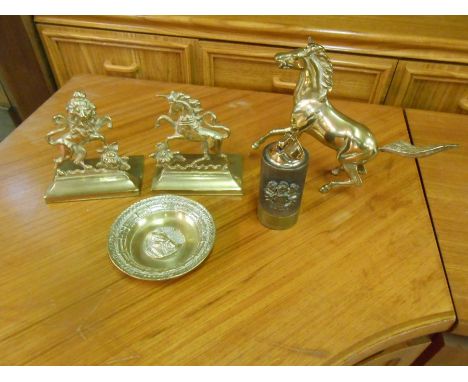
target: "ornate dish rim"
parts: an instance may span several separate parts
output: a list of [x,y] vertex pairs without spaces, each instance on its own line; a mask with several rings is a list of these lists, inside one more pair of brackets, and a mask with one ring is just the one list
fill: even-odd
[[[150,280],[154,281],[165,280],[179,277],[191,271],[201,264],[211,251],[214,244],[216,230],[213,218],[209,211],[201,204],[191,199],[176,195],[159,195],[141,200],[129,206],[116,218],[111,227],[108,239],[108,251],[111,262],[120,270],[124,273],[132,277],[143,280]],[[126,228],[125,223],[134,221],[145,216],[144,214],[137,214],[142,211],[147,211],[152,212],[156,210],[174,210],[176,206],[178,210],[197,215],[197,228],[201,230],[200,235],[201,239],[197,248],[197,252],[186,262],[181,266],[165,271],[158,271],[154,268],[148,267],[146,270],[141,267],[136,267],[129,262],[127,258],[130,257],[125,247],[125,240],[121,237]]]

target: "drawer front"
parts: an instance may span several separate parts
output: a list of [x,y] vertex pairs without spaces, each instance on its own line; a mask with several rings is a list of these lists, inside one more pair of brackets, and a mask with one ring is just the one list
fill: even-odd
[[357,364],[360,366],[408,366],[412,364],[431,343],[430,337],[421,337],[392,347],[366,359]]
[[168,37],[119,32],[67,27],[60,27],[45,25],[38,25],[38,29],[57,83],[61,86],[72,76],[82,74],[95,74],[130,77],[142,79],[189,83],[192,81],[192,55],[194,40],[174,37]]
[[[200,47],[203,72],[203,83],[207,85],[252,90],[293,93],[299,74],[298,70],[280,70],[273,58],[276,53],[287,49],[270,47],[201,41],[199,45]],[[391,59],[331,53],[330,56],[334,66],[333,89],[330,94],[330,98],[346,99],[370,103],[383,103],[398,60]]]
[[406,61],[400,61],[397,68],[393,81],[386,100],[387,104],[405,107],[455,113],[468,113],[468,66]]

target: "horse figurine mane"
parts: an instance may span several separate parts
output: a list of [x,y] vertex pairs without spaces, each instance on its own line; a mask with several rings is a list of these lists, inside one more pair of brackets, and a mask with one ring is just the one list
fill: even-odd
[[403,142],[396,142],[380,147],[371,131],[364,125],[352,119],[335,109],[327,97],[332,88],[333,66],[324,48],[309,38],[307,46],[287,52],[282,52],[275,55],[275,59],[278,63],[280,68],[300,70],[300,74],[294,94],[294,104],[289,127],[272,130],[253,144],[252,148],[256,149],[269,137],[277,135],[284,135],[276,144],[276,152],[287,155],[289,160],[293,161],[303,154],[299,140],[301,134],[308,133],[314,137],[320,142],[336,151],[340,165],[331,171],[334,176],[343,171],[350,177],[345,180],[337,180],[326,183],[319,190],[324,193],[338,187],[362,185],[361,175],[366,174],[365,164],[372,159],[380,152],[386,152],[415,158],[434,154],[457,146],[455,145],[435,145],[420,147]]
[[172,91],[168,96],[164,95],[159,95],[157,96],[166,98],[171,105],[181,105],[185,106],[187,114],[195,116],[200,118],[200,115],[203,111],[200,101],[186,94],[180,92]]
[[333,65],[326,52],[325,48],[322,46],[309,40],[308,45],[306,49],[305,57],[315,58],[318,67],[318,71],[320,75],[320,84],[327,92],[327,93],[331,91],[333,86]]

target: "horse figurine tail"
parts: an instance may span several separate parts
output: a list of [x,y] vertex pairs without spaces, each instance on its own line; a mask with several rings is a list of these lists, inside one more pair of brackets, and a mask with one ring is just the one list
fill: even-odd
[[407,157],[416,158],[428,156],[447,150],[458,147],[458,144],[444,144],[421,146],[416,146],[406,142],[402,141],[396,141],[398,142],[391,143],[378,148],[379,151],[384,152],[395,154]]
[[220,135],[219,139],[225,139],[229,137],[231,132],[229,128],[225,126],[218,124],[216,115],[213,112],[209,111],[205,111],[201,116],[201,118],[203,122],[208,128],[213,129],[218,129],[223,131],[225,133],[219,133]]

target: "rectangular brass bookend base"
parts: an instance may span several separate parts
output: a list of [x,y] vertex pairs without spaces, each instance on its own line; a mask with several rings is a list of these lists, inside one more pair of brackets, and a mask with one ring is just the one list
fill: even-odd
[[[241,155],[235,154],[227,154],[227,167],[225,159],[219,156],[212,156],[211,160],[207,162],[199,162],[195,168],[191,168],[183,163],[179,165],[167,166],[156,166],[156,172],[152,184],[152,190],[159,191],[176,192],[182,194],[228,195],[243,195],[242,185],[243,163]],[[198,160],[202,156],[194,154],[183,154],[187,163],[193,163]]]
[[[83,170],[70,161],[65,161],[59,166],[58,171],[64,173],[65,175],[56,174],[53,183],[47,191],[44,197],[47,203],[71,201],[109,198],[135,196],[140,194],[143,172],[143,168],[144,156],[130,156],[128,162],[131,167],[129,171],[102,169],[91,168],[91,169]],[[85,160],[85,164],[95,166],[99,159]]]

